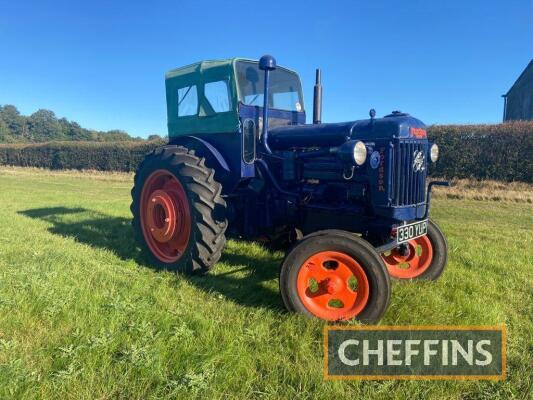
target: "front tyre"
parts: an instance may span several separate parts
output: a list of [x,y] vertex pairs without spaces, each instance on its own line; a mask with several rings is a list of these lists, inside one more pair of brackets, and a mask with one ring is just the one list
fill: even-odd
[[165,146],[155,150],[146,157],[137,170],[132,191],[132,200],[131,209],[133,216],[132,224],[138,241],[149,257],[152,263],[160,267],[188,273],[195,272],[205,273],[210,270],[219,259],[225,244],[226,216],[226,205],[220,194],[221,186],[214,178],[214,170],[205,166],[204,159],[197,156],[192,151],[180,146]]
[[367,323],[375,323],[379,321],[388,307],[391,291],[391,286],[388,274],[380,258],[371,245],[358,237],[350,237],[333,233],[325,233],[305,238],[290,250],[282,263],[280,275],[280,289],[284,304],[288,310],[330,321],[355,319]]
[[443,272],[447,263],[448,252],[446,239],[439,227],[433,222],[429,220],[428,231],[427,235],[408,241],[404,249],[397,248],[382,254],[383,260],[392,278],[400,280],[407,280],[411,279],[422,280],[435,280],[439,278]]

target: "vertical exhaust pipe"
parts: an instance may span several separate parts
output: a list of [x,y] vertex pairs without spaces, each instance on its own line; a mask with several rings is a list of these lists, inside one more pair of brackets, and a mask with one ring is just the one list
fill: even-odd
[[316,69],[316,81],[314,87],[313,111],[313,124],[320,124],[322,119],[322,94],[321,77],[321,73],[320,69]]
[[265,149],[270,155],[272,152],[268,144],[268,117],[269,95],[269,75],[271,71],[275,70],[277,66],[275,58],[269,55],[265,55],[260,58],[259,63],[259,68],[265,72],[264,81],[264,90],[263,97],[264,95],[263,110],[263,118],[262,141]]

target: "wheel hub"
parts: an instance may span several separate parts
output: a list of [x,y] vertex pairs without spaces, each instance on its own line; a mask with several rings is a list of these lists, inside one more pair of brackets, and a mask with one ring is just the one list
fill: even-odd
[[345,286],[342,279],[339,277],[334,275],[327,278],[324,281],[325,291],[326,289],[327,293],[332,295],[340,292],[345,289],[344,288]]
[[152,194],[148,203],[148,210],[147,214],[148,218],[147,223],[152,236],[160,243],[166,243],[173,237],[176,230],[176,208],[172,197],[166,192],[162,190],[155,190]]
[[424,273],[430,266],[433,258],[433,250],[431,242],[428,235],[413,239],[408,242],[389,252],[381,255],[384,262],[391,276],[398,279],[412,279],[417,277]]
[[410,248],[409,246],[405,244],[401,244],[397,249],[398,254],[403,257],[408,258],[410,254]]

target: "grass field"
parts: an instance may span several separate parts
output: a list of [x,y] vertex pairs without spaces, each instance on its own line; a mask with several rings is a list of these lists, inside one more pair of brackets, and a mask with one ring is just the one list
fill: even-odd
[[144,264],[132,238],[129,213],[131,174],[54,173],[20,168],[0,168],[0,398],[55,399],[241,398],[400,399],[431,398],[523,398],[533,397],[533,207],[529,201],[479,201],[465,195],[450,199],[438,192],[431,215],[448,237],[450,254],[448,268],[440,280],[433,283],[394,283],[392,302],[381,324],[421,325],[426,324],[506,324],[508,329],[508,379],[502,382],[478,381],[323,381],[322,322],[285,313],[277,289],[277,273],[282,253],[271,253],[256,244],[230,241],[222,260],[209,277],[187,277],[156,271]]

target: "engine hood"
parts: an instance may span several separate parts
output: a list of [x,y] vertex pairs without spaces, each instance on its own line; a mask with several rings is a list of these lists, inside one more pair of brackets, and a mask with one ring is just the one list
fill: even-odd
[[425,126],[420,120],[403,113],[395,113],[381,118],[360,120],[348,122],[281,126],[269,130],[269,146],[274,150],[284,150],[292,148],[329,147],[338,146],[351,139],[368,140],[402,138],[414,137],[421,138],[426,138]]

